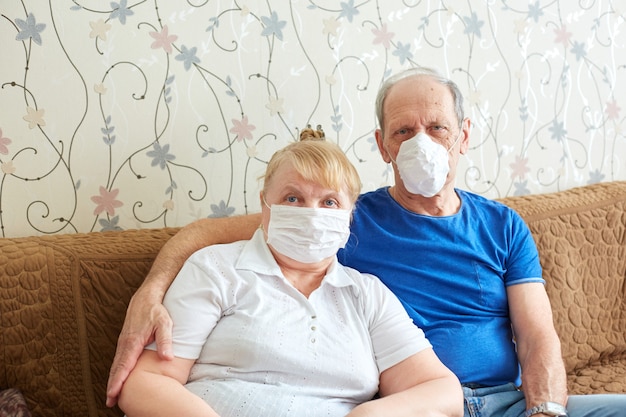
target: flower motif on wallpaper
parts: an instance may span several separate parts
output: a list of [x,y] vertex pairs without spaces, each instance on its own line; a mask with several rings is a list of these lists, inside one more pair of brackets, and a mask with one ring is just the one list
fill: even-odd
[[175,159],[174,155],[168,153],[170,145],[168,144],[161,146],[157,141],[153,145],[153,150],[147,152],[147,156],[153,158],[150,166],[155,166],[159,165],[162,170],[165,170],[167,162]]
[[124,230],[118,225],[119,221],[119,216],[120,215],[112,217],[109,221],[109,219],[99,219],[99,223],[102,227],[101,231],[117,231]]
[[349,2],[340,2],[340,5],[342,10],[339,16],[340,18],[342,17],[346,17],[349,22],[353,21],[354,16],[358,15],[359,13],[358,9],[354,6],[354,0],[350,0]]
[[189,71],[189,70],[193,64],[198,64],[202,61],[196,56],[197,47],[193,47],[189,50],[185,45],[181,46],[181,52],[174,58],[179,61],[183,61],[185,70]]
[[517,155],[514,162],[509,165],[512,171],[511,176],[512,179],[518,178],[521,180],[525,178],[527,173],[531,171],[528,165],[528,158],[523,158]]
[[520,36],[525,34],[528,26],[528,24],[526,20],[515,20],[514,23],[514,33]]
[[402,42],[398,42],[397,48],[396,49],[392,54],[399,57],[401,65],[405,63],[405,61],[413,59],[413,55],[410,51],[410,47],[411,47],[410,43],[404,44]]
[[229,131],[235,134],[238,141],[241,141],[245,139],[253,139],[252,131],[256,129],[256,125],[249,124],[248,120],[248,116],[243,116],[241,121],[232,118],[233,127]]
[[574,45],[570,51],[571,52],[576,56],[576,60],[579,61],[585,58],[586,57],[585,44],[583,43],[579,43],[578,41],[574,41]]
[[97,206],[94,210],[94,215],[99,215],[105,211],[110,216],[114,216],[116,208],[123,206],[122,202],[115,199],[119,193],[119,189],[113,189],[109,192],[105,187],[101,186],[99,188],[100,196],[92,196],[91,199]]
[[601,182],[605,179],[605,175],[600,172],[597,168],[589,173],[589,177],[588,184],[592,184]]
[[156,40],[151,44],[151,48],[156,49],[163,48],[166,53],[171,54],[172,52],[172,44],[178,39],[178,35],[169,35],[167,25],[164,25],[160,32],[150,32],[149,35]]
[[169,211],[173,211],[175,207],[175,204],[173,200],[169,199],[170,200],[166,200],[162,205],[163,208]]
[[[606,109],[605,111],[609,120],[617,120],[619,117],[619,113],[621,109],[615,100],[612,101],[607,103]],[[1,135],[1,129],[0,131],[0,137]]]
[[265,27],[260,35],[264,36],[268,36],[275,35],[279,40],[283,41],[283,36],[282,29],[286,26],[287,22],[285,21],[279,20],[277,13],[273,11],[270,17],[262,16],[261,19]]
[[227,205],[222,199],[219,204],[220,205],[212,204],[211,205],[211,209],[212,213],[207,217],[211,218],[222,217],[227,217],[235,212],[235,208]]
[[535,23],[539,22],[539,18],[544,15],[543,14],[543,10],[541,10],[541,5],[539,4],[539,0],[538,0],[533,4],[529,4],[528,7],[528,19],[532,19],[536,22]]
[[544,14],[542,8],[541,10],[540,1],[538,0],[533,4],[529,4],[528,17],[529,19],[533,19],[536,23],[538,22],[540,17]]
[[15,23],[20,29],[16,37],[16,41],[22,41],[26,40],[30,38],[38,45],[42,45],[42,39],[40,33],[45,29],[46,25],[42,23],[36,24],[35,16],[31,13],[29,13],[25,21],[19,18],[15,19]]
[[249,158],[256,158],[258,155],[258,149],[254,146],[250,146],[246,149],[246,153]]
[[474,12],[472,12],[470,17],[463,17],[465,24],[464,34],[473,34],[480,38],[481,34],[480,28],[484,25],[484,21],[478,19],[478,15]]
[[516,196],[521,196],[525,195],[530,194],[530,191],[527,186],[528,181],[525,181],[521,182],[515,182],[514,185],[515,189],[514,194]]
[[32,129],[38,126],[45,126],[45,121],[43,117],[45,113],[44,109],[35,109],[29,106],[27,108],[27,115],[23,116],[23,120],[27,121],[29,124],[29,128]]
[[98,94],[102,95],[106,93],[107,92],[107,88],[104,85],[104,83],[99,83],[94,85],[94,91]]
[[555,30],[556,37],[554,41],[556,43],[562,43],[564,47],[567,47],[569,43],[572,34],[571,32],[567,32],[567,28],[564,24],[563,26]]
[[552,133],[551,138],[557,141],[558,142],[563,142],[567,134],[567,130],[564,127],[564,123],[560,122],[555,119],[554,121],[553,119],[552,125],[547,129]]
[[284,103],[284,99],[280,98],[269,97],[269,103],[265,106],[269,111],[270,109],[270,115],[273,116],[277,114],[282,113],[284,112],[283,103]]
[[3,135],[3,131],[0,127],[0,154],[8,155],[9,150],[8,149],[7,145],[9,145],[13,142],[8,138]]
[[325,35],[329,35],[337,36],[337,29],[339,28],[340,24],[340,23],[337,19],[333,18],[323,19],[323,34]]
[[5,174],[9,175],[13,174],[16,170],[15,165],[14,167],[13,161],[9,161],[2,163],[0,166],[0,170]]
[[98,38],[104,41],[106,41],[107,33],[111,28],[113,26],[107,23],[102,19],[97,20],[99,21],[89,22],[91,29],[90,35],[89,33],[90,38]]
[[391,41],[396,34],[392,32],[388,32],[387,24],[385,22],[380,29],[375,28],[371,30],[375,37],[373,43],[378,45],[379,43],[383,45],[385,49],[389,49]]
[[114,10],[110,13],[109,17],[111,20],[115,19],[119,19],[121,24],[126,24],[126,17],[135,14],[132,10],[127,7],[127,0],[121,0],[120,3],[114,2],[110,2],[111,8]]

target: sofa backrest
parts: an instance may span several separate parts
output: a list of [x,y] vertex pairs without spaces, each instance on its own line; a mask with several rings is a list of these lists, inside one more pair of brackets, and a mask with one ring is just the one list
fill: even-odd
[[[578,376],[575,383],[570,383],[570,390],[576,390],[593,380],[595,385],[605,384],[594,388],[607,392],[626,392],[626,377],[624,365],[626,361],[626,182],[607,182],[550,194],[506,198],[501,201],[516,210],[528,224],[537,244],[546,281],[546,287],[553,309],[555,326],[562,342],[562,350],[567,372]],[[615,378],[615,374],[606,373],[606,366],[621,366],[622,378]]]

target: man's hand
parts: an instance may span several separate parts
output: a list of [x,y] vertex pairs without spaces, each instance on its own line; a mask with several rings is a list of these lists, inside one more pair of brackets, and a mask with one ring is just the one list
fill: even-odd
[[140,288],[130,301],[122,330],[119,337],[115,356],[110,371],[107,387],[106,405],[111,408],[116,404],[123,385],[129,374],[135,366],[138,358],[147,344],[156,341],[158,354],[161,359],[173,360],[172,343],[172,321],[167,311],[163,305],[160,297],[152,297],[148,294],[143,294]]

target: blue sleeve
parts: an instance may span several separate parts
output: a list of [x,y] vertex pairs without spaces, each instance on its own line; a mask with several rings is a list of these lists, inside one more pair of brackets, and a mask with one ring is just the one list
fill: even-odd
[[522,218],[512,208],[510,211],[510,222],[511,226],[509,240],[510,244],[509,251],[509,256],[506,264],[505,281],[506,286],[524,283],[537,282],[546,284],[542,276],[542,271],[538,251],[532,235],[528,227]]

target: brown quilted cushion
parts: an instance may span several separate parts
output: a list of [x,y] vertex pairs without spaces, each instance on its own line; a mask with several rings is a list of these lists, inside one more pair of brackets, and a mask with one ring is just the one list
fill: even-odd
[[554,322],[562,343],[562,350],[568,376],[569,389],[573,393],[626,392],[626,182],[612,182],[577,188],[558,193],[504,199],[503,202],[516,209],[528,224],[538,246],[548,293],[554,313]]

